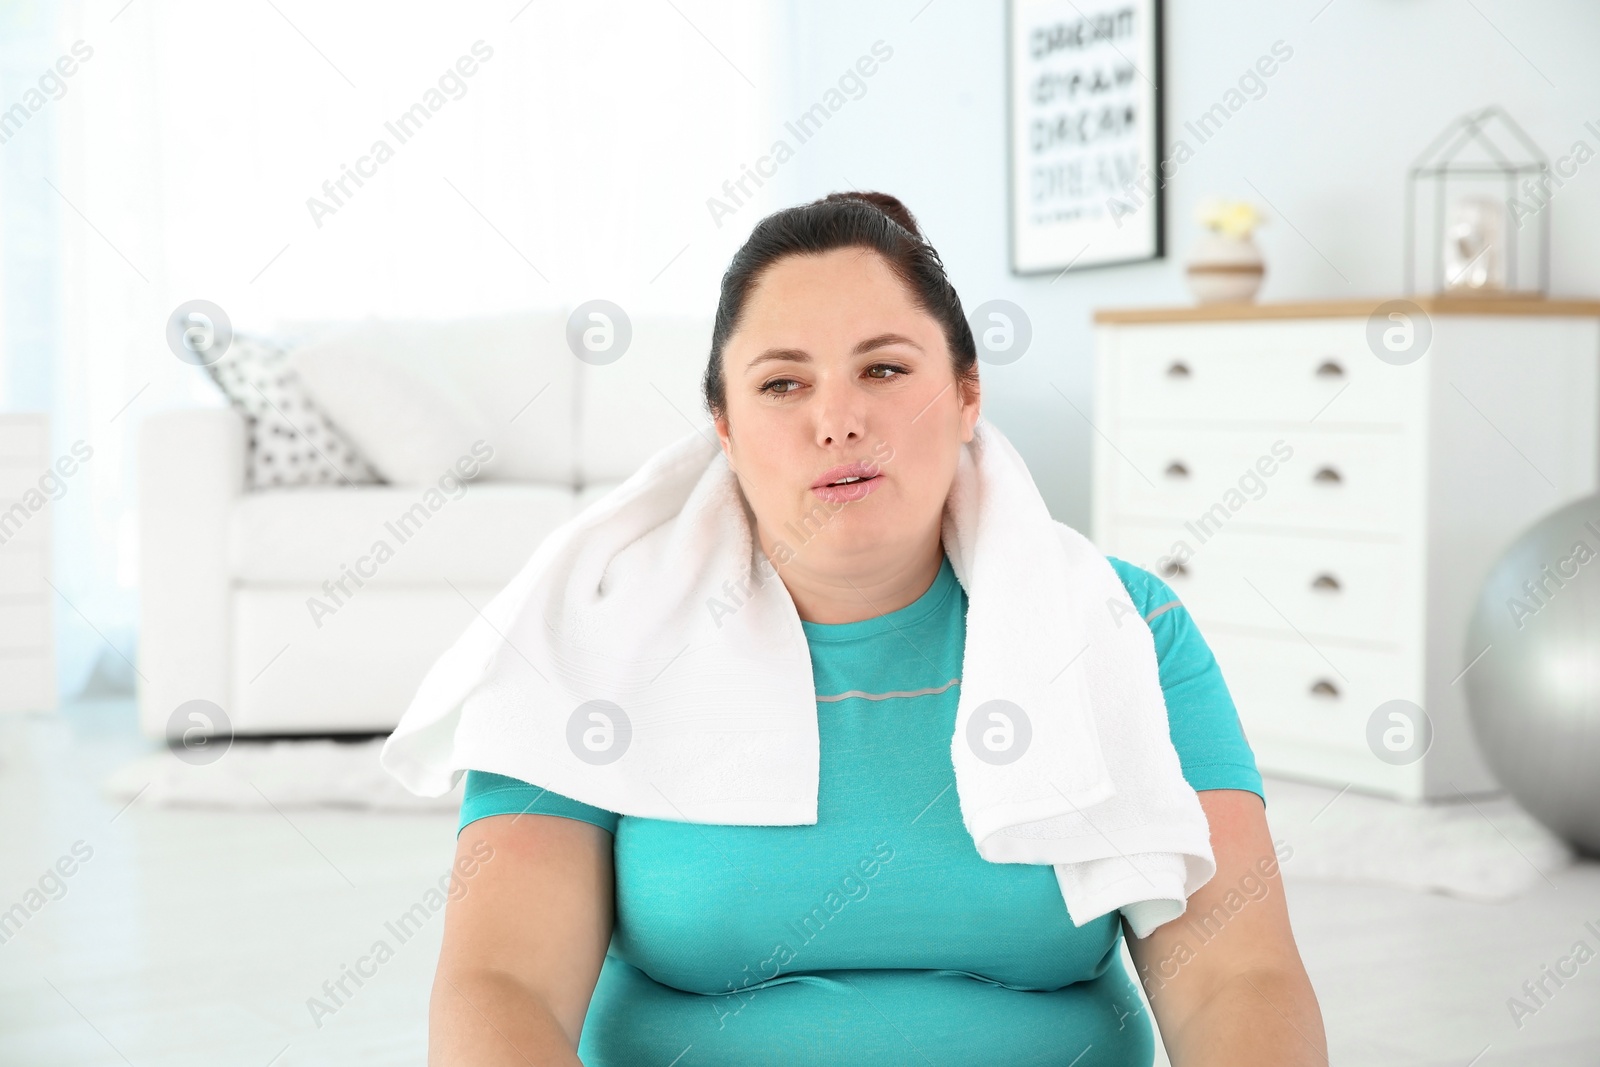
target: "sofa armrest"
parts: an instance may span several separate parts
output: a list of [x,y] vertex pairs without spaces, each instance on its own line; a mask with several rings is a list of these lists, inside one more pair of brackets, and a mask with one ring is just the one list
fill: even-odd
[[198,698],[214,702],[226,712],[231,705],[231,576],[228,559],[229,521],[235,502],[245,490],[246,430],[243,417],[230,408],[200,408],[154,412],[143,421],[138,434],[137,480],[140,607],[139,666],[139,715],[141,732],[150,737],[165,737],[169,718],[179,705]]

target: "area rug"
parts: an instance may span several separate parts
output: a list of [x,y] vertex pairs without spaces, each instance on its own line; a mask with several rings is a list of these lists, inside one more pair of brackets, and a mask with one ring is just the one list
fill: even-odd
[[141,806],[234,808],[295,808],[322,807],[387,811],[458,811],[464,792],[464,777],[452,791],[434,799],[412,794],[382,768],[378,759],[384,736],[349,741],[326,738],[259,740],[235,739],[214,761],[200,765],[182,759],[164,747],[117,769],[102,782],[106,797],[125,803],[136,799]]
[[1372,795],[1269,777],[1265,781],[1267,819],[1285,877],[1394,886],[1487,902],[1507,901],[1545,882],[1575,860],[1573,849],[1538,823],[1507,794],[1442,800],[1426,804],[1405,803]]

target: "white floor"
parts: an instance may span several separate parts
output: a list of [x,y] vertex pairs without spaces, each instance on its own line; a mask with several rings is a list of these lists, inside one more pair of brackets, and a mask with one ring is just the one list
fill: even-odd
[[[428,993],[442,924],[437,914],[332,1015],[315,1022],[306,1002],[379,939],[397,942],[384,924],[418,903],[445,872],[454,841],[454,816],[295,810],[259,813],[187,811],[107,802],[97,790],[104,773],[151,746],[137,735],[129,702],[74,706],[54,715],[0,716],[0,911],[10,909],[73,847],[93,853],[0,948],[0,1063],[10,1067],[174,1067],[423,1064]],[[1558,873],[1512,904],[1488,905],[1402,890],[1288,879],[1295,930],[1326,1019],[1333,1065],[1387,1067],[1593,1067],[1600,1062],[1600,954],[1590,959],[1519,1029],[1506,1003],[1581,940],[1600,953],[1600,901],[1600,864],[1584,863]],[[1508,845],[1507,863],[1523,862]]]

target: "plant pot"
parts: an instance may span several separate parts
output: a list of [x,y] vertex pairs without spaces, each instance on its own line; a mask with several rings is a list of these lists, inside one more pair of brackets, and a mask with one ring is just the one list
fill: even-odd
[[1265,270],[1261,251],[1250,236],[1236,237],[1209,231],[1200,237],[1191,253],[1186,269],[1189,289],[1201,304],[1252,301],[1263,282]]

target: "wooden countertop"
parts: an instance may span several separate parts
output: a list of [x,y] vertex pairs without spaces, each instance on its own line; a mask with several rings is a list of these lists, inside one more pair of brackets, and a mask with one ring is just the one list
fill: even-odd
[[1600,317],[1600,300],[1546,299],[1510,296],[1413,296],[1384,298],[1374,297],[1334,301],[1304,301],[1269,303],[1223,303],[1203,305],[1096,309],[1093,318],[1094,323],[1157,323],[1300,318],[1367,317],[1388,300],[1408,299],[1430,315],[1518,315]]

